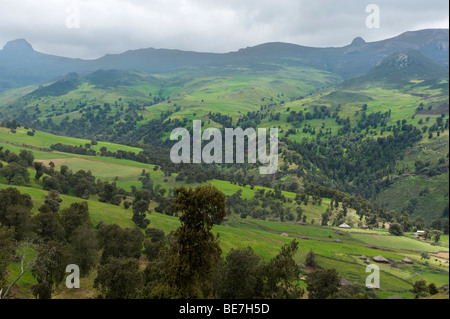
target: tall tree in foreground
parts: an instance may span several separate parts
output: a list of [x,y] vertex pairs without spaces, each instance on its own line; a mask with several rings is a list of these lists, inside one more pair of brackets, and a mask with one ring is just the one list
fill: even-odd
[[194,189],[182,187],[175,189],[176,196],[172,204],[173,210],[179,214],[181,225],[174,234],[174,240],[171,245],[172,252],[166,263],[169,268],[166,273],[166,278],[152,293],[152,297],[169,298],[205,298],[212,297],[212,287],[213,267],[220,258],[221,250],[217,239],[211,231],[214,224],[222,221],[226,214],[225,205],[226,195],[211,185],[201,185]]

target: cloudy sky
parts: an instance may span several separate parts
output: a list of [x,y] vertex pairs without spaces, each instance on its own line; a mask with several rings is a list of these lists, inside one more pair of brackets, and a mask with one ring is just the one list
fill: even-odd
[[[132,49],[153,47],[208,52],[228,52],[263,43],[277,41],[320,47],[348,45],[357,35],[368,41],[375,41],[395,36],[406,31],[430,28],[449,28],[449,17],[447,0],[266,0],[0,0],[0,48],[10,40],[24,37],[37,51],[57,55],[90,59],[97,58],[108,53],[119,53]],[[370,3],[379,7],[379,19],[375,21],[376,11],[365,12]],[[368,28],[367,19],[370,27],[379,21],[379,28]]]

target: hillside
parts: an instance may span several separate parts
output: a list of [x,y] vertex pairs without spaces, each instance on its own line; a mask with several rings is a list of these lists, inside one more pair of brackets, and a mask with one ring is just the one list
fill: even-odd
[[448,67],[448,30],[438,29],[405,32],[397,37],[367,44],[364,40],[351,42],[348,46],[337,48],[316,48],[284,43],[267,43],[233,52],[219,54],[148,48],[128,51],[120,54],[109,54],[94,60],[74,59],[54,56],[34,51],[31,45],[24,38],[8,42],[0,53],[0,92],[33,84],[41,84],[56,80],[71,72],[75,72],[84,75],[99,69],[139,70],[150,74],[172,72],[194,67],[211,67],[220,68],[232,66],[237,67],[267,68],[274,64],[289,66],[307,66],[336,74],[344,78],[350,78],[366,72],[384,58],[395,52],[413,48],[439,64]]
[[428,81],[448,79],[448,69],[429,59],[416,50],[405,51],[397,52],[382,60],[377,65],[362,76],[345,81],[340,85],[344,88],[349,88],[356,89],[370,86],[389,87],[397,87],[406,85],[413,81]]
[[[440,286],[448,283],[448,252],[447,259],[437,258],[424,263],[420,256],[423,251],[427,251],[431,254],[448,250],[448,236],[442,236],[439,245],[432,245],[428,242],[414,240],[411,232],[400,238],[391,235],[384,229],[363,230],[356,227],[336,232],[339,228],[320,226],[320,221],[322,214],[330,204],[330,199],[323,198],[320,204],[301,205],[304,216],[308,216],[307,224],[303,225],[287,220],[283,222],[276,218],[264,220],[230,214],[225,222],[214,227],[214,234],[220,234],[220,243],[224,255],[236,248],[251,246],[256,253],[266,259],[273,258],[281,245],[289,243],[295,237],[299,242],[299,250],[294,259],[300,264],[304,264],[308,251],[313,250],[321,267],[337,269],[341,276],[352,282],[363,284],[367,275],[365,271],[366,264],[359,258],[362,254],[371,258],[380,254],[389,259],[391,264],[386,265],[380,264],[383,281],[381,289],[376,292],[381,299],[396,295],[412,299],[411,286],[416,281],[422,279]],[[48,152],[37,149],[47,146],[48,141],[77,145],[87,141],[59,137],[36,131],[34,136],[25,135],[26,130],[18,129],[14,135],[6,131],[1,132],[0,139],[12,141],[16,138],[25,142],[22,147],[9,144],[2,144],[3,150],[8,149],[18,153],[21,149],[30,150],[28,143],[33,143],[36,149],[32,149],[36,161],[43,161],[46,165],[53,160],[57,169],[66,164],[70,170],[88,169],[96,176],[106,180],[119,173],[117,183],[124,187],[129,186],[127,177],[137,182],[142,168],[148,169],[155,184],[168,185],[172,187],[179,185],[188,185],[183,182],[169,181],[153,165],[142,165],[136,162],[97,156],[89,157],[61,152]],[[132,212],[124,207],[124,201],[119,206],[99,202],[97,196],[92,196],[87,200],[68,195],[61,195],[61,210],[76,202],[87,201],[89,209],[89,215],[94,227],[100,223],[116,224],[122,227],[134,227],[131,218]],[[54,298],[91,298],[96,296],[94,285],[95,271],[89,276],[81,279],[82,290],[72,291],[61,286],[55,291]],[[151,227],[163,230],[167,234],[177,228],[179,224],[178,218],[154,212],[158,202],[152,201],[150,206],[153,210],[149,216]],[[35,181],[27,186],[14,186],[22,193],[30,194],[33,202],[33,214],[39,214],[38,208],[43,204],[48,192],[41,189],[41,181]],[[17,298],[27,298],[31,297],[29,288],[35,283],[35,279],[28,273],[18,283],[11,296]],[[248,193],[244,196],[250,199],[254,197],[259,187],[253,189],[219,181],[210,182],[230,196],[240,189]],[[401,260],[406,257],[413,259],[414,265],[401,264]],[[359,220],[352,209],[348,216],[348,221]],[[113,149],[128,149],[124,145],[106,145]],[[18,274],[13,263],[10,268],[12,278]],[[0,179],[0,190],[10,187]],[[286,198],[294,198],[296,194],[284,192]],[[144,256],[141,260],[143,268],[146,262]],[[136,170],[136,175],[131,174],[133,166]],[[376,248],[368,248],[369,243]],[[105,144],[98,144],[97,149]],[[308,275],[308,269],[303,273]]]
[[[0,234],[11,247],[18,243],[31,253],[46,247],[25,240],[31,236],[68,249],[69,255],[80,248],[72,236],[76,236],[94,256],[88,276],[82,278],[83,290],[74,292],[58,286],[52,298],[94,298],[106,292],[94,284],[109,265],[108,258],[117,258],[115,266],[136,270],[145,281],[135,292],[138,296],[180,298],[179,291],[166,289],[171,282],[185,282],[171,276],[172,262],[196,245],[188,233],[202,224],[196,238],[210,249],[193,249],[191,254],[202,252],[211,253],[211,260],[194,267],[178,264],[191,270],[214,264],[219,275],[233,275],[226,268],[235,253],[249,263],[253,261],[255,274],[270,273],[271,279],[260,277],[262,289],[252,293],[263,299],[278,296],[298,298],[301,288],[311,287],[308,277],[320,269],[336,269],[340,277],[357,284],[351,287],[338,286],[342,297],[415,298],[411,288],[419,279],[440,287],[448,285],[449,113],[448,30],[422,30],[371,43],[358,37],[345,47],[317,48],[279,42],[267,43],[227,53],[205,53],[149,48],[108,55],[95,60],[67,59],[37,52],[24,39],[8,42],[0,54]],[[251,163],[248,149],[244,156],[244,163],[225,163],[225,131],[230,128],[277,128],[277,171],[272,174],[260,174],[261,162]],[[218,129],[223,143],[213,150],[221,159],[210,163],[175,163],[170,156],[175,141],[169,138],[175,128],[186,128],[191,135],[195,120],[201,120],[203,132],[209,127]],[[210,276],[188,296],[228,296],[224,286],[228,279],[219,280],[207,266]],[[388,259],[386,263],[375,263],[380,267],[382,282],[380,289],[372,290],[365,287],[366,267],[378,254]],[[11,295],[18,298],[33,297],[31,287],[40,280],[27,273]],[[17,261],[11,259],[6,270],[0,266],[0,285],[18,275]],[[117,247],[109,251],[107,238],[122,237],[126,249],[121,256]],[[204,218],[192,227],[187,226],[190,218],[197,219],[199,206]],[[80,233],[73,233],[72,219],[80,221]],[[302,275],[283,280],[277,277],[279,273]],[[189,161],[194,158],[194,146],[189,138]],[[318,266],[310,266],[311,250],[316,256]],[[235,251],[250,246],[252,251]],[[423,229],[423,238],[415,233]],[[406,256],[413,264],[403,262]],[[350,228],[340,228],[345,222]]]

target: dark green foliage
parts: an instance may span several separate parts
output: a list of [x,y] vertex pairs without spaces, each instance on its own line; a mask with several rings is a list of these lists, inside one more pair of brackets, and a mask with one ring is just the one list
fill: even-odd
[[215,292],[218,298],[225,299],[251,299],[256,297],[262,292],[257,289],[262,286],[262,276],[260,264],[261,258],[253,252],[251,247],[243,248],[231,249],[222,264],[219,264],[215,274]]
[[150,203],[151,195],[150,191],[146,190],[135,191],[135,197],[133,203],[133,215],[132,219],[135,224],[139,227],[144,229],[150,224],[150,220],[146,218],[146,212],[149,212],[149,207]]
[[148,228],[145,232],[148,239],[145,239],[144,244],[144,253],[147,257],[148,260],[152,261],[156,259],[159,253],[164,247],[167,241],[166,239],[163,231],[155,228]]
[[318,266],[315,256],[314,252],[311,249],[306,256],[305,265],[306,267],[317,268]]
[[430,283],[428,286],[428,292],[432,295],[434,295],[438,293],[439,291],[434,283]]
[[402,236],[403,234],[403,227],[398,223],[392,223],[389,228],[389,233],[395,236]]
[[50,146],[51,150],[56,150],[62,152],[84,155],[95,156],[96,154],[97,153],[93,150],[85,147],[80,146],[76,146],[66,145],[59,143]]
[[65,232],[63,228],[60,223],[60,217],[58,213],[52,211],[51,207],[44,203],[39,209],[39,213],[33,217],[33,222],[35,230],[39,237],[46,241],[49,240],[55,240],[59,241],[65,239]]
[[414,294],[416,299],[427,296],[429,292],[429,288],[427,287],[426,282],[425,280],[419,280],[414,283],[412,291]]
[[37,279],[37,284],[31,287],[33,295],[40,299],[50,299],[56,285],[63,281],[65,274],[65,269],[68,264],[68,250],[66,246],[59,242],[47,242],[39,246],[37,250],[38,254],[38,258],[32,268],[31,273]]
[[115,205],[120,205],[121,201],[121,196],[119,192],[119,188],[117,187],[115,182],[111,183],[105,182],[102,187],[102,191],[98,192],[99,197],[99,201],[102,202],[109,203]]
[[33,165],[36,171],[35,178],[37,180],[41,179],[40,178],[44,173],[44,167],[42,162],[34,162]]
[[[173,210],[179,214],[181,225],[169,240],[170,248],[163,255],[163,260],[157,260],[149,265],[146,271],[147,283],[147,296],[154,298],[205,298],[214,296],[212,282],[214,266],[220,258],[221,250],[217,240],[211,231],[214,224],[221,221],[225,216],[225,195],[214,187],[208,186],[199,186],[194,189],[182,187],[175,189],[176,196],[172,204]],[[164,270],[161,275],[161,266]],[[155,273],[160,273],[156,277]]]
[[62,200],[59,195],[60,195],[58,191],[54,190],[50,190],[46,196],[45,199],[45,204],[49,206],[52,212],[54,213],[58,212],[60,207],[60,202],[61,204]]
[[77,228],[83,225],[90,227],[92,227],[92,224],[89,218],[88,206],[87,202],[80,202],[78,203],[74,203],[69,206],[71,207],[66,208],[61,211],[61,224],[64,229],[66,239],[69,240],[72,235]]
[[308,291],[308,299],[325,299],[334,296],[338,291],[340,283],[340,277],[335,269],[321,269],[308,274],[306,281],[308,285],[307,289]]
[[28,194],[21,194],[16,188],[9,188],[0,190],[0,222],[3,226],[10,227],[14,227],[16,239],[22,239],[29,233],[31,226],[31,209],[33,206],[31,198]]
[[294,239],[292,242],[281,247],[280,253],[262,266],[263,285],[260,289],[260,298],[293,299],[300,298],[304,292],[303,288],[299,287],[295,282],[299,280],[300,272],[300,268],[296,263],[293,258],[298,249],[298,243]]
[[26,167],[21,165],[14,162],[12,162],[0,169],[0,177],[4,177],[5,178],[8,185],[10,184],[17,185],[23,185],[30,182],[30,180],[29,173]]
[[114,257],[139,258],[141,255],[142,243],[144,239],[144,236],[141,231],[135,228],[127,228],[123,229],[114,224],[110,225],[103,224],[100,227],[97,234],[99,243],[99,248],[103,250],[99,263],[103,264],[107,261],[109,257]]
[[98,274],[94,282],[94,287],[98,289],[101,297],[107,299],[130,299],[137,298],[139,291],[143,285],[143,278],[142,274],[139,270],[139,261],[133,258],[116,258],[112,257],[108,258],[107,262],[99,266]]
[[83,277],[88,275],[91,270],[95,267],[99,259],[99,255],[98,240],[95,232],[85,225],[82,225],[76,229],[70,239],[70,248],[71,262],[79,266],[80,270],[80,276]]
[[340,287],[338,292],[337,294],[333,296],[333,298],[338,299],[375,299],[376,295],[372,288],[371,290],[370,290],[365,287],[360,285],[356,283],[352,283],[352,284],[345,285]]
[[208,185],[206,186],[199,186],[194,189],[182,187],[175,189],[176,196],[172,205],[174,210],[179,214],[181,225],[173,235],[177,243],[177,252],[175,264],[174,283],[176,288],[181,298],[204,297],[210,296],[212,292],[210,284],[212,276],[213,265],[219,257],[221,252],[218,242],[211,231],[214,224],[221,221],[226,216],[225,205],[225,195],[213,186]]

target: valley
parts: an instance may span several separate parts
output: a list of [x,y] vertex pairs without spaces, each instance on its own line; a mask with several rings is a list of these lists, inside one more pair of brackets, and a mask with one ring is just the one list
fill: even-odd
[[[448,298],[449,263],[448,211],[449,123],[448,58],[438,49],[449,30],[423,30],[413,32],[405,43],[405,35],[374,43],[355,41],[343,48],[312,48],[280,43],[270,43],[224,54],[215,54],[149,49],[136,50],[91,61],[60,59],[34,51],[28,43],[16,40],[0,51],[0,69],[7,64],[0,79],[0,198],[9,210],[0,211],[0,238],[14,238],[30,257],[42,247],[27,242],[27,236],[48,236],[62,245],[76,246],[63,221],[72,209],[83,211],[89,231],[75,235],[88,237],[110,231],[120,237],[120,231],[112,227],[137,231],[133,238],[141,238],[137,255],[129,256],[128,260],[145,278],[147,284],[136,288],[139,297],[180,297],[159,281],[157,274],[172,277],[162,270],[172,255],[170,249],[183,228],[183,214],[173,206],[181,189],[202,190],[210,184],[223,198],[225,217],[211,218],[211,242],[218,245],[223,263],[218,266],[225,273],[227,256],[251,246],[245,261],[261,258],[260,266],[268,269],[281,259],[288,266],[295,260],[297,279],[278,282],[270,292],[271,297],[292,293],[293,298],[309,298],[309,280],[317,270],[336,269],[341,282],[337,298],[416,298],[415,284],[422,280],[439,288],[437,293],[419,296],[423,298]],[[170,132],[177,127],[192,131],[197,119],[202,128],[217,128],[225,137],[224,128],[278,128],[277,171],[273,174],[259,174],[260,163],[248,163],[178,164],[170,160]],[[109,247],[104,243],[94,249],[100,258],[81,279],[82,290],[69,290],[60,281],[51,292],[51,298],[86,299],[109,295],[99,287],[100,274],[109,266],[100,256]],[[26,272],[9,293],[10,298],[33,298],[38,275]],[[17,216],[27,216],[31,224],[7,213],[15,210],[13,188],[22,194],[28,194],[32,205],[17,212]],[[44,63],[36,66],[36,76],[25,79],[23,66],[12,63],[15,55]],[[380,272],[380,288],[365,288],[368,263],[378,265]],[[6,265],[2,284],[11,282],[20,275],[20,262],[12,260]],[[55,190],[61,200],[54,216],[45,210],[50,198]],[[221,280],[210,279],[219,296],[228,296]],[[291,256],[289,248],[294,238],[299,245]],[[384,264],[372,259],[380,255],[388,259]],[[315,255],[316,266],[310,266],[311,251]],[[47,74],[41,69],[46,63],[52,65]],[[84,201],[89,209],[75,208]],[[417,237],[417,231],[426,231],[425,237]],[[13,236],[8,233],[12,227],[16,232]]]

